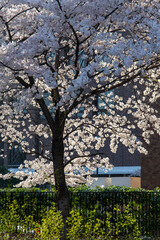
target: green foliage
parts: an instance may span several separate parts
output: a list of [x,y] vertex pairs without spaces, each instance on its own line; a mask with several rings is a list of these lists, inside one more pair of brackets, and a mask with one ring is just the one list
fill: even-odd
[[84,220],[83,217],[77,209],[70,211],[70,216],[67,221],[68,225],[68,229],[67,234],[68,239],[78,240],[79,239],[84,239],[88,240],[95,239],[105,239],[103,238],[107,236],[109,237],[110,232],[111,234],[110,222],[107,218],[106,221],[108,228],[108,232],[107,234],[104,228],[104,222],[96,217],[96,209],[90,212],[90,213],[87,219]]
[[[83,214],[77,209],[73,209],[70,213],[70,215],[67,220],[67,239],[75,240],[79,240],[83,239],[88,240],[94,240],[117,239],[124,236],[128,239],[139,239],[140,234],[140,230],[136,219],[131,210],[132,208],[137,206],[133,204],[127,206],[122,213],[118,207],[114,209],[118,215],[115,222],[113,221],[113,217],[111,213],[106,213],[106,217],[105,221],[103,221],[97,217],[97,213],[100,207],[97,204],[96,208],[89,212],[87,218],[83,219]],[[54,206],[49,210],[43,212],[42,217],[42,221],[38,222],[34,220],[34,216],[26,214],[25,210],[26,206],[25,203],[20,209],[16,199],[13,202],[6,205],[4,209],[1,210],[0,215],[0,231],[2,239],[13,239],[17,240],[20,239],[55,240],[60,240],[64,227],[64,225],[61,213]]]
[[36,231],[37,235],[37,239],[48,240],[59,240],[62,234],[64,227],[62,216],[59,210],[58,212],[54,206],[51,209],[46,212],[46,216],[42,219],[42,224],[39,224],[38,227]]
[[[3,188],[1,189],[5,188],[14,187],[12,186],[20,182],[18,179],[12,177],[12,178],[4,180],[5,179],[0,178],[0,188]],[[3,174],[3,175],[8,173],[9,172],[7,168],[4,166],[0,166],[0,173]]]
[[13,200],[13,202],[11,204],[10,201],[7,202],[4,209],[1,209],[0,214],[0,236],[4,238],[5,239],[27,239],[26,236],[27,234],[28,236],[28,237],[33,235],[30,230],[35,228],[36,224],[33,219],[33,216],[31,215],[26,216],[23,210],[24,210],[24,207],[20,208],[16,200]]
[[7,168],[4,166],[0,166],[0,173],[3,174],[7,174],[9,172]]
[[77,192],[127,192],[125,193],[130,192],[154,192],[152,191],[156,192],[160,192],[160,188],[158,188],[158,187],[153,190],[147,190],[140,188],[134,188],[122,186],[118,186],[114,185],[107,187],[103,188],[98,186],[94,188],[92,188],[88,186],[82,184],[80,187],[71,187],[69,188],[70,192],[76,193]]
[[31,187],[33,188],[21,188],[23,187],[19,188],[14,187],[10,188],[9,187],[7,188],[0,189],[0,193],[3,192],[7,193],[14,192],[12,193],[26,192],[46,192],[46,190],[42,190],[39,188]]
[[0,229],[1,232],[6,232],[10,233],[15,231],[18,223],[20,221],[20,217],[18,213],[18,206],[16,200],[14,200],[12,204],[9,205],[7,204],[6,208],[1,210],[0,221],[1,222]]
[[16,200],[18,205],[19,205],[19,209],[21,209],[21,215],[23,215],[23,213],[28,216],[29,214],[33,216],[35,221],[41,221],[42,217],[42,212],[45,212],[51,205],[51,204],[54,200],[54,194],[47,194],[38,190],[39,189],[34,189],[34,191],[28,192],[26,192],[25,189],[23,189],[24,191],[20,191],[18,188],[17,191],[12,191],[12,189],[8,189],[8,191],[6,192],[4,191],[0,192],[0,212],[5,206],[5,209],[7,205],[12,204],[14,200]]
[[82,228],[83,218],[80,214],[81,213],[77,210],[73,210],[70,212],[70,216],[67,221],[67,223],[69,228],[68,235],[67,233],[68,238],[75,240],[76,239],[81,237],[83,230]]
[[[123,236],[127,234],[128,239],[138,239],[140,230],[145,236],[148,236],[154,232],[160,225],[160,219],[158,218],[160,211],[160,197],[159,192],[157,195],[158,188],[153,192],[146,193],[145,191],[137,191],[128,193],[129,189],[122,188],[119,192],[115,186],[114,189],[108,191],[104,189],[100,191],[96,189],[89,192],[87,187],[84,186],[79,189],[70,189],[70,195],[72,199],[72,209],[68,223],[68,237],[73,240],[79,237],[79,239],[88,239],[94,236],[94,239],[106,239],[115,239]],[[52,208],[52,214],[49,210],[54,200],[54,193],[45,192],[35,188],[30,192],[29,190],[19,188],[21,189],[8,189],[8,191],[0,191],[0,231],[2,235],[5,234],[20,234],[20,240],[27,234],[27,236],[31,235],[35,232],[41,232],[35,236],[41,239],[45,239],[41,234],[47,235],[49,230],[44,229],[51,229],[51,227],[45,223],[44,219],[51,219],[46,221],[54,223],[55,215],[60,214]],[[57,217],[56,223],[59,222],[59,218]],[[53,227],[53,234],[55,234],[55,230]],[[54,219],[51,221],[52,215]],[[59,223],[58,226],[62,226]],[[49,216],[46,214],[50,213]]]
[[100,220],[102,219],[97,218],[97,213],[99,206],[97,205],[95,209],[91,211],[86,219],[83,219],[83,217],[80,212],[76,209],[71,211],[70,216],[68,219],[68,239],[78,240],[81,239],[89,240],[102,239],[111,239],[115,238],[124,237],[128,239],[140,239],[140,231],[139,226],[137,220],[133,214],[131,209],[135,207],[137,208],[135,204],[131,204],[133,205],[128,205],[125,207],[123,212],[122,213],[118,207],[114,209],[117,215],[115,220],[115,222],[111,213],[106,213],[106,216],[105,221]]
[[[139,225],[135,215],[135,212],[137,212],[138,214],[139,206],[137,206],[135,202],[131,202],[133,203],[129,203],[126,207],[125,205],[124,209],[122,213],[118,207],[113,210],[116,211],[117,214],[114,225],[115,227],[115,235],[124,235],[128,237],[128,239],[139,239],[141,232],[139,228]],[[134,211],[134,215],[133,213]]]
[[[147,190],[140,188],[134,188],[122,186],[115,186],[115,185],[104,188],[102,188],[98,186],[94,188],[92,188],[88,186],[82,184],[80,187],[69,187],[69,191],[73,193],[80,192],[127,192],[160,192],[160,188],[158,187],[157,187],[153,190]],[[20,187],[22,188],[10,187],[12,188],[6,187],[8,188],[0,188],[0,192],[51,192],[47,189],[45,189],[43,190],[37,187],[25,188]],[[8,171],[5,167],[0,167],[0,169],[2,168],[3,170],[4,171]],[[52,188],[52,192],[55,192],[55,188],[53,186]],[[4,173],[8,173],[6,172],[4,172]],[[1,169],[0,172],[1,174]]]

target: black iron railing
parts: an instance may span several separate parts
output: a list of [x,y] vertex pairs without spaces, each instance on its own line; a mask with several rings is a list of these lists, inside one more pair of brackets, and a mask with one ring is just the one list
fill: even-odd
[[85,219],[92,210],[96,208],[97,216],[101,219],[105,221],[106,219],[106,213],[110,213],[112,222],[115,223],[113,226],[116,226],[116,220],[120,219],[120,215],[122,215],[127,208],[128,210],[128,214],[129,215],[138,222],[139,228],[141,231],[142,235],[153,235],[157,236],[160,235],[160,192],[112,192],[79,192],[71,194],[71,201],[75,208],[81,209],[80,210],[83,215]]
[[[104,192],[70,192],[71,208],[76,209],[80,211],[84,219],[87,219],[92,211],[95,210],[95,218],[98,218],[104,221],[104,228],[106,227],[105,222],[108,216],[109,216],[113,228],[113,232],[117,231],[116,230],[116,224],[118,220],[120,220],[123,214],[127,208],[128,213],[126,213],[139,223],[138,224],[142,235],[160,236],[160,192],[116,192],[106,191]],[[21,209],[22,205],[26,215],[33,215],[35,220],[40,221],[42,216],[41,213],[50,208],[55,200],[55,193],[53,192],[0,192],[0,211],[7,209],[9,203],[13,202],[15,199],[20,209]]]

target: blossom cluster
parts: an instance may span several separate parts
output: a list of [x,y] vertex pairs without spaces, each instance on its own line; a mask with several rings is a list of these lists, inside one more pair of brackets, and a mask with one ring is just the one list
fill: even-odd
[[[1,0],[0,5],[0,96],[1,100],[0,113],[0,132],[2,140],[12,148],[12,143],[16,142],[22,146],[22,150],[32,157],[32,161],[26,159],[23,166],[36,170],[29,173],[21,171],[16,173],[16,177],[25,180],[18,185],[29,186],[50,182],[54,185],[54,160],[52,154],[52,142],[59,130],[56,126],[57,118],[62,119],[64,125],[63,132],[64,154],[63,162],[66,175],[66,180],[69,185],[74,185],[81,182],[91,181],[90,174],[98,167],[110,168],[109,158],[100,153],[102,148],[108,147],[115,155],[120,143],[127,147],[131,154],[137,150],[141,153],[147,154],[147,150],[143,146],[143,141],[149,144],[152,136],[155,132],[160,134],[160,119],[158,105],[160,98],[160,6],[159,0],[150,1],[146,0],[139,1],[117,0],[82,0],[49,0],[45,1],[35,0]],[[35,137],[39,139],[38,149],[35,145]],[[110,144],[105,146],[109,138]],[[123,87],[124,95],[120,91]],[[94,102],[98,101],[98,107]]]

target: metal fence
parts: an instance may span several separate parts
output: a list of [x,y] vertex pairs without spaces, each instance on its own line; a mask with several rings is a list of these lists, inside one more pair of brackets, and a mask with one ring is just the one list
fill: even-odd
[[[104,227],[108,215],[112,223],[113,231],[114,233],[116,230],[116,222],[120,221],[126,209],[128,216],[132,216],[138,223],[142,235],[160,236],[160,192],[117,192],[106,191],[104,192],[70,192],[71,208],[78,209],[81,213],[85,221],[89,217],[91,212],[94,210],[95,215],[94,216],[104,221]],[[19,207],[24,206],[23,209],[27,215],[32,214],[35,220],[40,220],[42,211],[49,210],[55,200],[55,192],[12,192],[8,193],[4,192],[0,192],[0,210],[3,209],[3,210],[7,209],[9,203],[13,202],[14,199],[18,203]],[[128,230],[125,228],[124,232]]]
[[[126,209],[128,211],[128,215],[132,216],[132,219],[136,219],[138,223],[142,235],[156,236],[160,236],[160,192],[112,192],[78,192],[74,194],[71,194],[71,202],[75,204],[75,207],[79,209],[84,217],[86,219],[89,213],[95,208],[97,212],[97,216],[101,219],[105,221],[106,219],[106,213],[109,213],[111,216],[111,220],[113,224],[113,231],[116,232],[116,221],[123,219],[121,218]],[[125,232],[128,229],[124,229]]]

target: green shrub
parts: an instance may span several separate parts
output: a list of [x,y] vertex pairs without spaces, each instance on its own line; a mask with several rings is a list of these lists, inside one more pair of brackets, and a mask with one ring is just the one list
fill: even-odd
[[104,227],[104,222],[101,220],[97,218],[95,218],[96,212],[96,210],[91,211],[87,219],[85,221],[79,211],[75,209],[70,212],[70,217],[69,217],[67,222],[68,224],[68,228],[67,235],[68,239],[78,240],[79,239],[91,240],[92,239],[109,239],[109,237],[111,233],[111,227],[110,218],[109,214],[107,219],[106,217],[106,225],[108,228],[107,234]]
[[68,239],[78,240],[79,239],[91,240],[100,239],[111,239],[115,238],[124,237],[128,239],[140,239],[140,231],[139,226],[137,220],[133,214],[131,209],[136,208],[137,211],[137,207],[134,202],[133,204],[130,204],[125,207],[123,212],[122,213],[118,207],[113,210],[116,211],[116,220],[113,220],[113,217],[111,213],[106,213],[106,214],[105,222],[98,218],[97,219],[98,204],[95,209],[89,212],[88,217],[84,219],[80,212],[76,209],[71,211],[67,222],[68,224]]
[[21,209],[19,206],[16,200],[12,200],[14,201],[11,203],[7,202],[5,208],[0,211],[0,232],[4,239],[21,239],[26,239],[26,235],[34,235],[29,233],[30,231],[36,227],[36,224],[33,219],[33,216],[30,215],[26,216],[23,211],[23,206]]
[[[81,238],[88,239],[92,237],[95,239],[115,239],[123,236],[127,234],[128,238],[134,239],[138,239],[140,232],[147,236],[153,233],[156,228],[157,230],[160,223],[158,216],[160,209],[160,197],[157,193],[158,189],[153,192],[146,195],[140,192],[140,194],[136,191],[133,196],[127,192],[132,190],[122,188],[119,192],[117,188],[107,191],[103,194],[98,190],[93,190],[85,196],[84,191],[88,192],[88,188],[82,187],[80,190],[72,189],[72,209],[68,222],[68,238],[75,240],[76,238],[83,239]],[[23,239],[22,235],[33,233],[31,235],[42,230],[43,230],[43,234],[47,234],[48,230],[44,230],[50,227],[42,223],[51,211],[47,211],[54,200],[52,195],[41,194],[44,192],[36,188],[32,189],[32,193],[27,193],[28,189],[19,189],[8,189],[6,193],[4,190],[0,192],[0,231],[2,235],[7,233],[8,235],[21,234],[19,239]],[[53,217],[58,213],[55,209],[50,209],[54,212]],[[43,239],[42,235],[37,235],[38,239]],[[35,229],[37,225],[39,230]],[[139,223],[141,227],[139,230]],[[51,218],[52,214],[48,217]],[[111,192],[117,192],[114,194]],[[96,191],[99,193],[94,193]]]
[[[124,212],[120,212],[118,205],[114,210],[117,216],[115,221],[113,221],[113,217],[111,213],[106,213],[106,217],[105,221],[103,221],[97,217],[99,206],[97,205],[95,209],[89,212],[87,218],[83,218],[83,216],[79,210],[75,209],[70,212],[70,215],[67,220],[67,239],[76,240],[84,239],[87,240],[101,240],[118,239],[124,236],[128,239],[139,239],[140,234],[140,230],[136,219],[131,210],[133,208],[137,208],[137,205],[131,204],[124,208]],[[13,202],[8,204],[0,213],[0,228],[1,238],[3,235],[3,239],[13,239],[17,240],[20,239],[55,240],[59,240],[63,233],[64,226],[62,216],[60,212],[55,209],[54,205],[49,211],[43,211],[42,222],[38,223],[39,222],[34,221],[34,216],[30,215],[26,215],[25,210],[25,204],[20,209],[15,199]]]
[[[115,235],[118,236],[127,236],[128,239],[139,239],[140,235],[141,235],[141,231],[140,231],[138,222],[135,216],[135,212],[139,210],[135,202],[131,203],[128,204],[128,205],[124,207],[124,211],[122,213],[118,207],[114,209],[117,213],[117,214],[114,225],[115,227]],[[134,209],[134,213],[133,215],[133,211]]]
[[160,192],[160,188],[158,187],[153,190],[148,190],[141,188],[134,188],[123,186],[119,186],[113,185],[108,187],[104,187],[104,188],[98,186],[94,188],[92,188],[88,186],[86,186],[82,184],[81,186],[77,187],[71,187],[69,188],[70,192],[154,192],[152,191],[156,192]]
[[46,216],[42,219],[42,224],[39,224],[38,227],[35,232],[36,232],[37,239],[48,240],[59,240],[63,232],[64,226],[62,216],[59,210],[58,212],[54,206],[50,209],[50,210],[46,212]]

